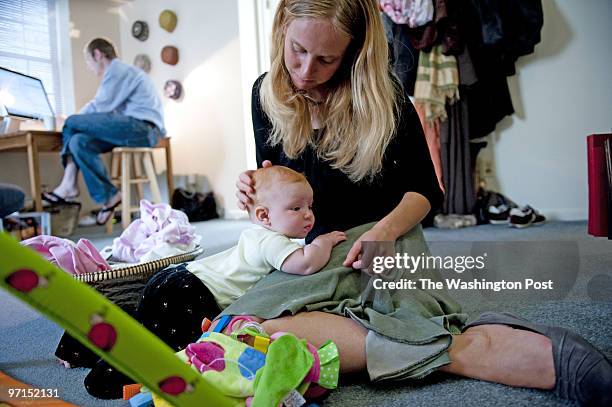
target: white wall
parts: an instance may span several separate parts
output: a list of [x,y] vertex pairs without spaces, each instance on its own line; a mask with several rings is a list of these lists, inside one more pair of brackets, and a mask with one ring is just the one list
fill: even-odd
[[119,26],[119,2],[112,0],[70,0],[70,37],[72,49],[72,56],[75,94],[75,108],[78,113],[82,106],[94,97],[101,79],[97,77],[86,68],[83,50],[86,44],[95,37],[105,37],[112,41],[120,53],[122,48]]
[[520,204],[530,203],[549,217],[566,220],[586,219],[588,206],[586,148],[585,136],[593,133],[612,132],[612,47],[609,42],[612,37],[612,3],[608,0],[591,0],[584,2],[569,0],[543,0],[544,12],[544,24],[541,43],[537,45],[534,54],[519,59],[516,75],[508,80],[516,113],[499,124],[492,138],[492,148],[483,153],[492,155],[499,190]]
[[[167,79],[179,80],[184,86],[184,95],[178,102],[163,97],[165,118],[168,135],[172,137],[174,174],[203,174],[207,176],[214,191],[219,205],[226,208],[230,217],[238,214],[235,202],[235,182],[239,173],[246,168],[246,160],[243,118],[240,47],[238,22],[239,18],[237,1],[189,0],[135,0],[121,6],[121,17],[120,21],[122,52],[121,58],[130,64],[138,53],[146,53],[152,61],[151,77],[160,93],[163,94],[163,85]],[[173,10],[178,15],[178,23],[174,32],[169,33],[161,28],[158,23],[159,14],[165,9]],[[159,56],[164,45],[175,45],[179,50],[180,62],[174,66],[164,64]],[[131,26],[136,19],[148,22],[150,32],[148,40],[142,42],[131,36]],[[155,164],[162,164],[160,159]]]

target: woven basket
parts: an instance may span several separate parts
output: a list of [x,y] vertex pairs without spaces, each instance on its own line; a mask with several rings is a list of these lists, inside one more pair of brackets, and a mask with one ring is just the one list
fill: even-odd
[[56,204],[45,210],[51,214],[51,232],[54,236],[65,237],[71,236],[77,226],[81,207],[81,203],[71,203],[69,204]]
[[177,264],[194,260],[198,256],[203,253],[203,249],[199,245],[196,249],[190,252],[131,266],[127,266],[107,271],[83,274],[74,276],[75,279],[90,285],[117,305],[133,316],[140,299],[140,297],[146,283],[155,273],[172,264]]

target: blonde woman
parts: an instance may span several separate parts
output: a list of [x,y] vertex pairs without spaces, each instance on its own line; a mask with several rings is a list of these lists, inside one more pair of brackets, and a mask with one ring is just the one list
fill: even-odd
[[[419,121],[412,105],[393,79],[388,63],[388,52],[376,0],[281,0],[275,16],[272,37],[271,69],[253,85],[252,108],[258,166],[281,164],[305,173],[314,190],[317,225],[308,235],[307,241],[332,230],[343,230],[370,222],[377,223],[354,243],[344,262],[346,267],[363,268],[367,259],[362,258],[362,241],[394,241],[419,223],[432,208],[439,205],[442,198]],[[557,395],[587,403],[609,403],[604,387],[612,385],[612,367],[605,357],[570,331],[540,326],[508,315],[489,313],[471,323],[462,334],[453,336],[452,343],[445,352],[451,363],[435,363],[436,357],[430,360],[430,371],[421,372],[420,377],[436,369],[459,375],[516,386],[555,390]],[[371,335],[366,329],[346,317],[319,312],[304,312],[293,316],[264,321],[267,332],[290,331],[318,345],[329,339],[334,340],[340,349],[341,371],[346,372],[368,370],[373,381],[382,378],[386,372],[373,372],[367,348],[387,349],[389,374],[402,369],[400,344],[378,338],[376,343],[370,343]],[[249,170],[241,174],[237,183],[239,206],[244,209],[253,191]]]

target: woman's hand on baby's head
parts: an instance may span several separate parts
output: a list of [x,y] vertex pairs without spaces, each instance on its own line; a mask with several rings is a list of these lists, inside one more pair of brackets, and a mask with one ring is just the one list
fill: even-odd
[[250,195],[254,194],[254,190],[251,185],[252,181],[251,175],[255,170],[248,170],[241,173],[236,183],[237,190],[236,192],[236,196],[238,200],[237,205],[242,210],[246,210],[248,205],[251,201]]
[[[252,175],[255,170],[248,170],[239,174],[239,177],[236,184],[237,189],[236,196],[238,200],[237,205],[241,210],[246,210],[249,203],[251,203],[251,197],[255,192],[252,186],[253,182]],[[272,162],[268,160],[264,160],[261,167],[267,167],[272,166]]]

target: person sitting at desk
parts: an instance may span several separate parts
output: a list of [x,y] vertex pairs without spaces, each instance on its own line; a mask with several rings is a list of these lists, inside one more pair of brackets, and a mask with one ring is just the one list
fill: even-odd
[[94,98],[85,105],[78,114],[68,117],[62,130],[63,136],[62,163],[65,168],[63,177],[59,185],[51,192],[43,192],[43,199],[51,203],[59,203],[75,198],[79,195],[77,180],[78,172],[82,171],[85,183],[93,200],[103,205],[97,216],[97,223],[103,225],[112,217],[113,211],[121,202],[121,192],[112,184],[100,155],[118,146],[135,147],[154,147],[165,134],[162,106],[152,81],[142,70],[126,64],[118,59],[115,47],[108,39],[97,38],[89,41],[84,50],[87,67],[98,76],[103,78]]

